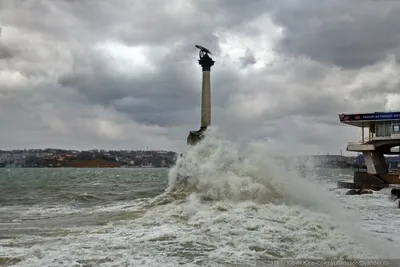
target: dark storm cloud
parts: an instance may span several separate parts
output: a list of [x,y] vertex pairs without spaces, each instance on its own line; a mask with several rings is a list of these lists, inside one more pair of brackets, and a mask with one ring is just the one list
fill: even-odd
[[[162,126],[174,126],[187,123],[197,118],[196,109],[200,106],[201,88],[200,80],[201,74],[201,66],[194,67],[182,56],[178,51],[183,51],[188,54],[187,57],[196,60],[197,49],[184,47],[172,52],[157,63],[157,71],[152,74],[136,76],[129,76],[114,72],[101,57],[92,57],[92,60],[78,59],[80,66],[87,66],[64,74],[59,77],[58,82],[66,90],[73,89],[83,94],[91,103],[112,106],[117,110],[126,114],[133,119],[139,122],[156,124]],[[238,77],[232,73],[221,71],[213,80],[212,86],[213,94],[213,102],[215,106],[225,106],[227,100],[238,81]]]
[[[139,2],[133,2],[129,0],[110,1],[106,0],[58,1],[52,1],[46,0],[40,1],[4,0],[3,7],[6,11],[17,11],[22,15],[17,18],[10,12],[5,13],[6,19],[22,28],[40,32],[45,32],[60,39],[74,38],[79,37],[81,41],[101,39],[106,37],[121,41],[129,45],[168,45],[175,42],[184,40],[188,42],[202,41],[209,44],[208,37],[212,36],[213,32],[228,29],[240,29],[247,21],[263,14],[268,9],[263,0],[254,0],[245,4],[241,1],[234,0],[230,1],[202,1],[188,0],[184,1],[150,0]],[[42,14],[41,19],[37,19],[38,14]]]
[[13,50],[8,47],[0,43],[0,59],[9,59],[13,57],[14,55]]
[[[127,114],[133,119],[139,122],[149,122],[162,126],[173,126],[193,120],[194,110],[199,106],[199,93],[200,87],[192,81],[200,69],[191,69],[189,64],[196,60],[196,51],[194,44],[205,45],[216,56],[219,52],[218,38],[214,33],[215,29],[210,31],[211,24],[215,24],[219,30],[229,27],[235,28],[239,26],[245,21],[263,12],[258,8],[263,1],[255,1],[244,8],[241,2],[234,1],[227,3],[221,2],[216,5],[210,2],[187,1],[187,7],[197,9],[195,17],[179,16],[174,16],[167,12],[174,6],[162,5],[168,2],[151,1],[138,5],[129,16],[119,16],[117,21],[114,17],[119,9],[124,8],[123,4],[129,4],[125,1],[121,1],[112,6],[106,1],[100,1],[95,5],[89,1],[79,1],[71,4],[68,8],[81,23],[96,34],[101,32],[105,35],[109,34],[129,45],[143,45],[163,46],[171,49],[169,54],[156,61],[157,72],[151,75],[136,77],[127,77],[113,72],[108,66],[106,60],[100,58],[95,53],[91,54],[90,61],[80,55],[74,58],[78,66],[86,65],[87,67],[61,74],[58,82],[63,86],[69,87],[84,94],[88,100],[96,104],[111,105],[119,111]],[[217,90],[214,95],[213,102],[217,105],[222,105],[227,98],[227,91],[222,89],[229,83],[223,76],[213,81]],[[119,104],[125,99],[132,99],[132,105],[128,105],[126,100],[124,105]],[[178,40],[181,45],[171,47],[169,43]],[[144,12],[150,12],[150,7],[153,16],[140,16]],[[153,9],[154,4],[160,4],[158,9]],[[235,75],[227,74],[228,78]],[[236,15],[240,10],[240,16]]]
[[247,49],[244,56],[240,58],[241,67],[244,68],[248,66],[248,65],[252,65],[256,63],[256,60],[253,52],[249,49]]
[[67,88],[72,88],[86,96],[87,99],[94,104],[100,104],[114,107],[118,111],[128,114],[134,120],[141,122],[151,123],[163,126],[173,126],[183,123],[187,123],[190,118],[186,116],[193,108],[198,106],[197,100],[198,96],[196,92],[200,88],[193,88],[193,74],[189,67],[184,63],[178,65],[173,57],[166,57],[157,68],[156,73],[137,76],[134,75],[130,76],[113,71],[105,62],[98,57],[94,60],[82,62],[78,65],[86,64],[89,73],[79,69],[72,72],[62,74],[59,78],[59,84]]
[[[16,9],[24,15],[19,21],[9,17],[15,24],[23,28],[47,33],[53,38],[60,38],[65,41],[66,36],[74,39],[78,37],[83,41],[90,39],[98,40],[102,37],[108,36],[116,40],[120,40],[129,45],[148,45],[157,46],[161,45],[173,49],[168,55],[156,62],[158,68],[156,73],[142,77],[127,77],[116,73],[108,67],[109,63],[98,55],[89,51],[77,52],[73,56],[74,65],[80,67],[59,75],[59,84],[82,93],[91,102],[96,104],[111,105],[121,112],[127,113],[136,120],[141,122],[150,120],[159,125],[175,125],[181,117],[186,118],[180,123],[184,123],[189,119],[187,115],[198,105],[199,86],[193,83],[194,70],[187,70],[188,60],[195,61],[195,53],[194,44],[206,45],[217,56],[219,51],[218,38],[214,35],[215,30],[222,30],[228,28],[239,29],[244,22],[263,13],[263,1],[255,1],[245,5],[240,1],[221,1],[216,4],[212,1],[205,1],[201,3],[197,1],[186,1],[183,5],[187,7],[188,16],[184,12],[175,17],[173,12],[174,4],[167,1],[148,1],[132,6],[132,2],[126,1],[118,1],[112,4],[108,1],[62,1],[58,2],[44,1],[37,3],[22,1],[8,2],[8,9]],[[217,105],[228,97],[223,89],[224,84],[228,84],[222,76],[215,81],[218,90],[213,100]],[[118,101],[129,97],[142,100],[140,105],[130,107],[117,105]],[[59,23],[49,23],[48,18],[59,17]],[[171,47],[168,43],[179,41],[182,45]],[[45,18],[41,20],[36,19],[36,14],[46,14]],[[142,16],[146,12],[151,12],[152,16]],[[120,13],[128,8],[132,12]],[[212,24],[218,26],[210,31]],[[186,115],[178,116],[179,111]],[[190,15],[193,8],[195,16]]]
[[307,0],[308,1],[294,2],[284,1],[274,9],[273,16],[275,21],[285,28],[285,37],[281,42],[281,49],[289,54],[302,54],[324,63],[335,64],[347,68],[359,68],[385,59],[390,52],[399,55],[400,39],[400,1],[371,1],[365,0],[343,1],[329,0],[325,1]]
[[[63,144],[71,146],[137,147],[144,143],[150,143],[157,147],[183,147],[188,131],[198,127],[200,116],[201,67],[197,63],[198,51],[193,45],[198,44],[209,48],[216,62],[212,69],[212,124],[229,133],[229,138],[246,140],[265,136],[279,144],[283,140],[293,146],[303,143],[330,148],[347,141],[342,135],[332,134],[338,126],[337,113],[362,108],[384,109],[388,92],[393,94],[398,86],[399,69],[396,61],[381,63],[373,68],[351,70],[345,69],[373,64],[382,59],[390,52],[399,51],[396,11],[398,7],[396,3],[376,5],[370,2],[350,1],[323,1],[309,0],[299,3],[295,1],[189,0],[150,0],[144,1],[116,0],[36,1],[2,0],[0,14],[6,28],[0,44],[1,122],[11,126],[1,134],[2,139],[11,144]],[[143,51],[150,67],[145,66],[131,55],[123,54],[136,49]],[[103,48],[111,43],[126,46],[117,59],[109,50],[121,49],[117,47]],[[282,40],[270,21],[270,14],[278,25],[285,29]],[[30,134],[25,141],[17,140],[12,131],[22,131]],[[331,68],[332,63],[345,67],[343,71]],[[123,60],[128,61],[128,66],[120,67]],[[326,138],[330,139],[330,145],[326,145]],[[377,87],[382,94],[376,95]]]

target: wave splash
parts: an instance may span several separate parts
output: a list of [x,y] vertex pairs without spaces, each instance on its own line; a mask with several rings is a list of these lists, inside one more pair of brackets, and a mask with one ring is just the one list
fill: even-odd
[[[169,172],[169,186],[166,191],[171,192],[182,190],[197,193],[207,199],[217,200],[228,199],[234,201],[250,200],[260,204],[271,203],[282,203],[290,205],[300,205],[317,207],[323,205],[330,205],[330,201],[326,200],[327,192],[321,190],[320,184],[316,181],[311,182],[305,178],[300,176],[297,170],[290,162],[271,156],[265,143],[261,142],[253,142],[241,151],[231,142],[217,138],[215,134],[209,133],[201,143],[194,147],[189,147],[178,160],[176,165]],[[316,202],[315,197],[321,200]]]
[[352,239],[360,247],[365,248],[363,257],[375,257],[394,258],[399,248],[395,247],[385,240],[361,230],[359,226],[362,222],[356,216],[345,211],[333,193],[328,191],[320,182],[310,177],[302,177],[296,169],[291,164],[269,154],[267,145],[263,142],[253,142],[241,150],[231,142],[218,138],[215,132],[208,132],[204,140],[194,147],[189,147],[178,160],[176,165],[169,171],[169,186],[164,194],[174,194],[175,198],[185,199],[189,201],[211,201],[219,203],[238,203],[251,202],[261,207],[283,206],[292,207],[297,210],[300,206],[305,212],[312,211],[328,217],[329,222]]

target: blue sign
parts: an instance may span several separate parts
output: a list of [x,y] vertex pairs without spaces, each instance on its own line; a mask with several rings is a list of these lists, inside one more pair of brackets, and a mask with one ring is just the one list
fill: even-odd
[[378,112],[374,113],[354,114],[340,114],[339,117],[341,122],[358,121],[372,121],[393,120],[400,120],[400,112]]

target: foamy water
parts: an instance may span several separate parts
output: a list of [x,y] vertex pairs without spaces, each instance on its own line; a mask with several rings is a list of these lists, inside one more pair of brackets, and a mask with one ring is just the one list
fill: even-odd
[[[162,195],[82,206],[60,203],[52,206],[36,205],[0,206],[1,230],[0,257],[17,266],[258,266],[267,259],[292,258],[316,259],[397,258],[400,241],[400,212],[395,203],[388,199],[389,190],[385,189],[372,195],[348,196],[343,189],[328,190],[337,187],[334,180],[315,175],[300,176],[295,169],[281,163],[269,155],[268,148],[262,143],[254,143],[240,151],[232,143],[210,136],[199,145],[184,152],[186,156],[178,160],[177,166],[169,170],[168,187]],[[175,179],[179,176],[190,176],[185,185]],[[336,174],[348,177],[351,172]],[[11,219],[6,220],[6,214],[12,214]]]

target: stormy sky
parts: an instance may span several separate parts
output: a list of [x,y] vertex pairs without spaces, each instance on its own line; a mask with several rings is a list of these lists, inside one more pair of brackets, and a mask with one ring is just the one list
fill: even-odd
[[338,113],[398,110],[400,105],[400,1],[379,0],[278,0],[87,0],[0,0],[0,149],[54,147],[80,149],[95,148],[118,149],[168,149],[179,151],[185,147],[188,130],[198,130],[200,122],[201,67],[197,64],[198,50],[193,46],[197,43],[208,48],[216,62],[211,72],[212,100],[212,124],[221,134],[238,143],[244,143],[256,139],[265,139],[272,150],[311,154],[322,153],[339,154],[349,141],[358,141],[361,137],[360,129],[339,124]]

